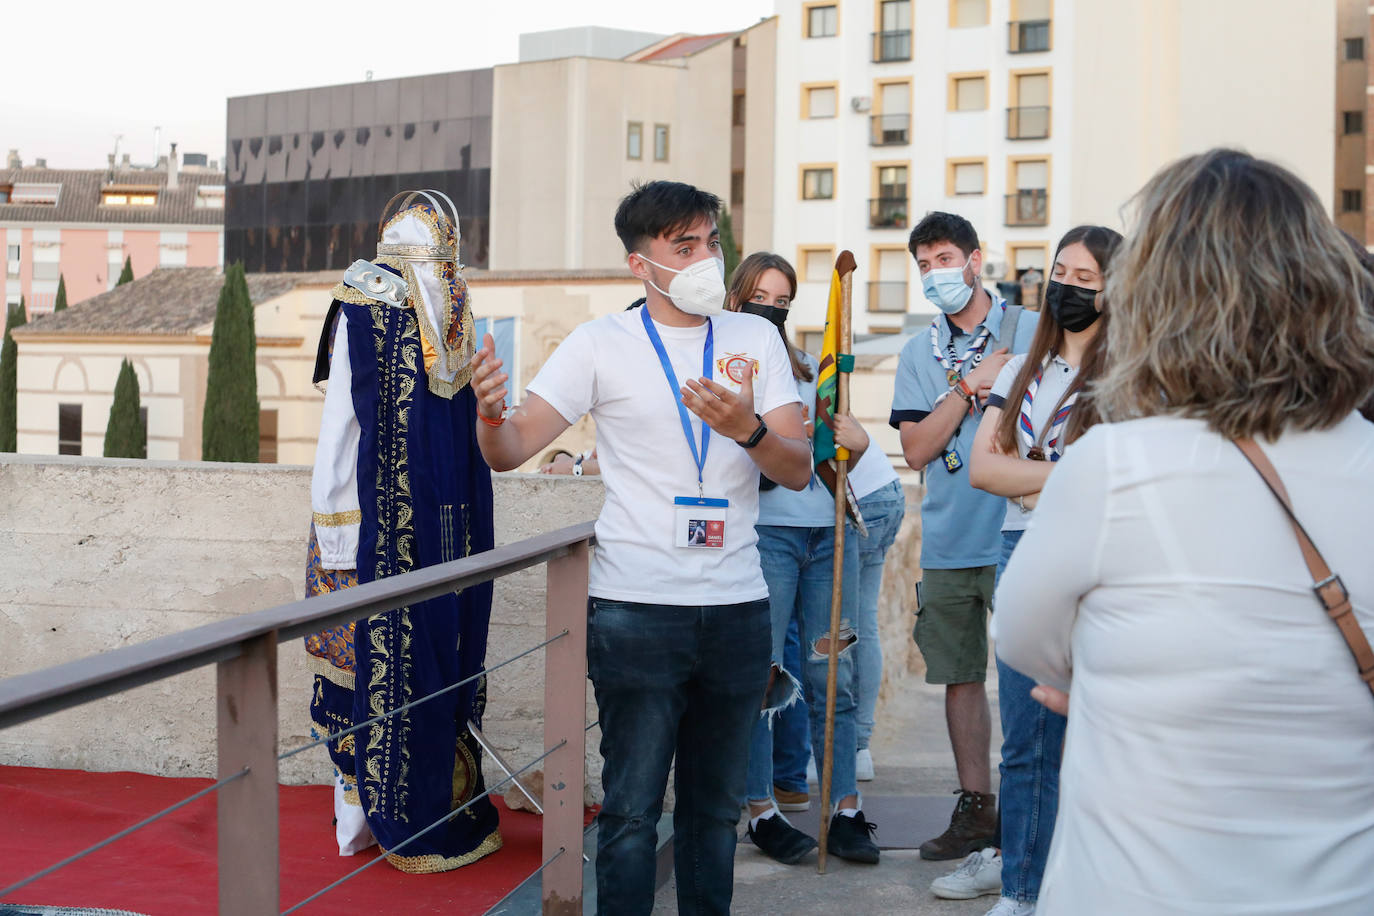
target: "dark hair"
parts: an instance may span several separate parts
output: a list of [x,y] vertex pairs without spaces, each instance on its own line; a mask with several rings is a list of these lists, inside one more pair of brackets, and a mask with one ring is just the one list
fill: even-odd
[[[1043,311],[1024,362],[1008,392],[993,442],[999,451],[1013,455],[1017,453],[1017,431],[1021,402],[1031,382],[1047,356],[1061,351],[1065,331]],[[1092,225],[1081,225],[1068,231],[1056,246],[1055,259],[1068,246],[1081,243],[1093,257],[1104,280],[1112,257],[1123,241],[1123,237],[1110,228]],[[1095,332],[1085,351],[1078,373],[1061,400],[1061,404],[1101,374],[1106,348],[1109,314],[1099,292],[1099,304],[1103,305],[1102,312],[1095,324]],[[1079,398],[1074,407],[1063,440],[1065,445],[1073,442],[1100,419],[1088,398]]]
[[[768,252],[757,252],[750,255],[736,267],[726,299],[726,308],[732,311],[739,311],[741,306],[748,301],[761,277],[770,269],[777,269],[789,283],[791,297],[795,298],[797,290],[797,278],[793,266],[781,255]],[[788,352],[794,378],[810,382],[813,377],[811,370],[801,358],[799,350],[793,345],[784,328],[778,328]]]
[[952,242],[967,256],[980,247],[977,234],[972,224],[965,218],[956,214],[939,211],[931,211],[914,227],[909,237],[908,249],[914,259],[918,245],[931,245],[943,242]]
[[721,208],[721,199],[713,194],[682,182],[659,180],[633,186],[633,190],[620,201],[614,219],[615,230],[627,253],[636,252],[646,241],[662,236],[682,232],[702,218],[716,219]]

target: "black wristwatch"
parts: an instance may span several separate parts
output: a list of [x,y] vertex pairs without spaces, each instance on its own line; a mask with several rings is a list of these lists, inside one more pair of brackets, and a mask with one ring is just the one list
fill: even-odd
[[741,441],[736,440],[742,448],[751,449],[758,445],[767,433],[768,429],[762,418],[756,412],[755,416],[760,421],[758,426],[748,439]]

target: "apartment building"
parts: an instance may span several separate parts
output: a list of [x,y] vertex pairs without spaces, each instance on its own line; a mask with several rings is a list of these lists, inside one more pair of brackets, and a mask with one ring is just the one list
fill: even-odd
[[1335,111],[1335,159],[1334,216],[1339,227],[1367,245],[1374,234],[1366,204],[1369,199],[1369,184],[1374,181],[1374,146],[1370,142],[1366,126],[1370,111],[1370,94],[1374,89],[1374,69],[1369,61],[1367,48],[1370,35],[1371,15],[1368,0],[1338,0],[1337,27],[1335,38],[1335,68],[1336,88]]
[[[812,349],[823,322],[825,286],[836,251],[848,247],[859,261],[854,298],[855,333],[900,333],[906,313],[931,313],[905,245],[910,229],[927,210],[960,212],[977,226],[985,251],[985,281],[1010,283],[1043,278],[1057,237],[1079,222],[1121,225],[1123,206],[1153,172],[1176,157],[1218,145],[1233,145],[1283,161],[1331,202],[1335,147],[1327,107],[1311,101],[1335,97],[1332,67],[1280,66],[1281,61],[1327,61],[1336,27],[1335,0],[830,0],[778,0],[777,103],[774,246],[795,259],[805,284],[794,311]],[[1038,282],[1024,289],[1028,301],[1037,298]]]
[[224,173],[209,167],[203,154],[188,154],[183,164],[174,145],[158,167],[135,167],[126,154],[118,164],[112,153],[106,169],[49,169],[41,158],[25,166],[16,150],[11,150],[0,174],[0,258],[3,262],[6,304],[17,304],[23,296],[30,317],[52,311],[60,280],[64,278],[69,306],[113,288],[127,258],[137,278],[163,266],[219,266],[222,262],[222,229],[224,206]]

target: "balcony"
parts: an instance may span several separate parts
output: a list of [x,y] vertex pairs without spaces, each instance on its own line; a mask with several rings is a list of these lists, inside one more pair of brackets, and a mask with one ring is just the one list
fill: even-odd
[[908,304],[908,283],[904,281],[869,281],[868,285],[868,312],[906,313]]
[[898,61],[909,61],[912,57],[911,30],[904,30],[884,31],[871,33],[873,44],[873,52],[872,61],[876,63]]
[[1048,192],[1044,189],[1022,189],[1014,193],[1005,196],[1005,225],[1010,227],[1023,226],[1043,226],[1048,224]]
[[1044,52],[1051,50],[1051,19],[1016,21],[1009,22],[1008,52],[1014,54]]
[[882,197],[875,199],[869,199],[870,214],[869,223],[869,228],[894,228],[903,229],[908,227],[908,219],[909,201],[904,197]]
[[870,146],[876,146],[908,145],[910,141],[910,127],[911,117],[909,113],[874,115],[870,117],[871,126],[870,139]]
[[1049,106],[1007,108],[1007,140],[1042,139],[1049,137],[1051,116],[1051,110]]

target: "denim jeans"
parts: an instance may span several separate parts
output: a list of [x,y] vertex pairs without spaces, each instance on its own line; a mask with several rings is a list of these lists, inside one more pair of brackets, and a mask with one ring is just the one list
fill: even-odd
[[[808,792],[808,785],[806,775],[807,764],[811,757],[808,703],[802,698],[778,713],[773,723],[773,785],[794,792]],[[800,650],[800,639],[798,623],[794,617],[788,628],[784,654],[784,669],[800,683],[803,677]]]
[[675,753],[674,857],[679,914],[727,914],[730,909],[737,824],[744,792],[750,730],[758,719],[767,677],[771,635],[767,600],[724,606],[647,605],[594,598],[589,600],[588,667],[599,709],[605,797],[598,819],[596,873],[599,914],[651,914],[654,902],[656,830]]
[[859,539],[860,570],[857,613],[859,642],[856,646],[857,748],[868,749],[874,725],[874,716],[882,679],[883,657],[878,631],[878,607],[885,557],[901,526],[905,513],[905,496],[899,481],[895,480],[859,500],[859,507],[868,530],[868,537]]
[[[1000,769],[1000,803],[1003,895],[1023,902],[1037,900],[1055,825],[1059,791],[1059,773],[1067,720],[1045,708],[1029,696],[1035,682],[997,659],[999,708],[1003,739]],[[1004,531],[1002,556],[998,566],[999,578],[1023,532]]]
[[[829,631],[833,576],[834,529],[758,525],[759,549],[763,574],[769,589],[773,640],[772,663],[782,666],[788,628],[794,615],[798,621],[802,650],[803,688],[809,708],[812,751],[817,761],[823,761],[828,655],[816,652],[814,643]],[[855,775],[856,733],[854,667],[855,645],[842,645],[838,658],[831,801],[858,793]],[[771,717],[759,716],[751,739],[747,789],[748,799],[759,801],[772,797],[773,774]],[[844,582],[857,584],[859,556],[857,533],[847,528],[844,555]],[[852,632],[857,588],[846,586],[841,593],[841,636]]]

